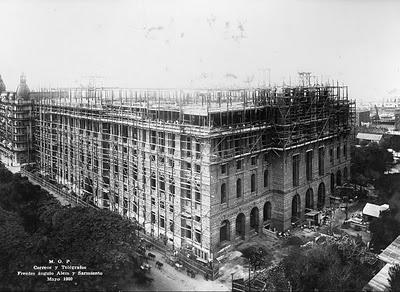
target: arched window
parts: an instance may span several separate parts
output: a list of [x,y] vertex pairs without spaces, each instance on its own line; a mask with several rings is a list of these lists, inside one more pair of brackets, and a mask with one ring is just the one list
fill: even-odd
[[236,221],[236,236],[238,236],[242,239],[245,239],[245,215],[242,213],[241,213],[237,216]]
[[338,170],[336,176],[336,182],[337,186],[341,186],[342,185],[342,181],[341,172],[342,171]]
[[221,204],[226,203],[226,185],[224,182],[221,186]]
[[343,174],[343,180],[345,183],[348,179],[348,171],[347,167],[344,167]]
[[324,207],[325,203],[325,184],[322,182],[321,182],[318,188],[318,198],[317,205],[318,209],[322,209]]
[[255,192],[256,190],[256,178],[255,174],[252,174],[251,177],[251,192]]
[[264,205],[263,216],[263,221],[267,221],[271,219],[271,204],[270,202],[266,202]]
[[313,209],[313,200],[314,202],[313,194],[313,190],[310,188],[309,188],[306,193],[306,204],[305,208],[308,209]]
[[250,217],[250,228],[255,230],[258,231],[259,225],[259,211],[257,207],[255,207],[251,210]]
[[224,220],[221,224],[220,229],[220,242],[229,241],[230,239],[230,222],[228,220]]
[[236,184],[236,194],[237,198],[240,198],[242,194],[242,185],[241,180],[242,179],[238,178]]
[[264,173],[264,187],[268,187],[268,170],[265,170]]
[[331,193],[333,193],[335,189],[335,177],[334,173],[331,173],[330,185]]
[[292,202],[292,217],[291,219],[292,223],[298,222],[301,216],[301,207],[300,196],[297,194],[293,197]]

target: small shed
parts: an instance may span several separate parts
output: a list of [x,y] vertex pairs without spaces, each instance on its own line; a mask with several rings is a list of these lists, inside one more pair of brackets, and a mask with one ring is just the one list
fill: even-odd
[[306,218],[310,225],[319,225],[321,224],[322,216],[322,212],[320,211],[315,210],[311,210],[311,211],[305,214]]
[[366,203],[366,204],[363,209],[363,216],[365,220],[365,221],[369,221],[374,218],[378,218],[381,216],[382,212],[389,210],[389,206],[390,205],[386,204],[381,205],[381,206],[369,203]]

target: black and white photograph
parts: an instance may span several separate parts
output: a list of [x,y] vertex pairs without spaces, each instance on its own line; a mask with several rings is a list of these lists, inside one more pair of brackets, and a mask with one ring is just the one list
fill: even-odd
[[400,291],[400,1],[391,0],[15,0],[0,0],[0,255],[0,291],[212,291],[257,292],[349,291],[380,292]]

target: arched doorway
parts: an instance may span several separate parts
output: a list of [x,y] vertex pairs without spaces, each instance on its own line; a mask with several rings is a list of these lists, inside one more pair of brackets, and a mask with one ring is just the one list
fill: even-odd
[[300,210],[301,210],[300,200],[300,196],[297,194],[293,197],[292,202],[292,219],[291,217],[292,222],[297,222],[300,218],[301,214]]
[[342,185],[342,181],[341,172],[342,171],[338,170],[336,176],[336,182],[337,186],[341,186]]
[[325,186],[323,182],[321,182],[318,188],[318,198],[317,207],[318,209],[322,209],[324,207],[325,203]]
[[343,174],[343,180],[345,183],[348,179],[348,171],[347,167],[344,167]]
[[241,239],[245,239],[245,215],[243,213],[239,213],[236,219],[236,224],[235,228],[236,232],[236,236],[240,237]]
[[308,209],[313,209],[314,205],[312,204],[314,204],[313,191],[311,188],[309,188],[306,193],[306,204],[305,208]]
[[223,220],[225,221],[222,221],[220,229],[220,241],[221,243],[225,241],[229,241],[230,239],[230,222],[227,220]]
[[250,217],[250,227],[251,229],[255,229],[255,231],[258,231],[259,225],[259,211],[257,207],[255,207],[251,210]]
[[331,173],[330,185],[331,193],[334,193],[335,185],[335,177],[333,173]]
[[263,221],[266,221],[271,220],[271,204],[270,202],[266,202],[264,205],[263,212]]

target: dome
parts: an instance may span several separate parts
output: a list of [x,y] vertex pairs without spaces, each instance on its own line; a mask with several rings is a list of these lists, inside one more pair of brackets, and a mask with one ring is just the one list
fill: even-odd
[[1,74],[0,77],[0,93],[6,91],[6,88],[4,83],[1,77]]
[[26,83],[26,78],[24,74],[22,74],[20,78],[20,83],[17,89],[16,95],[16,99],[22,99],[26,100],[29,99],[30,90],[29,89]]

